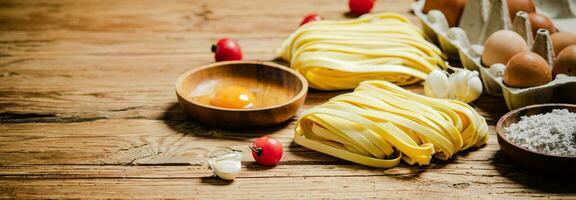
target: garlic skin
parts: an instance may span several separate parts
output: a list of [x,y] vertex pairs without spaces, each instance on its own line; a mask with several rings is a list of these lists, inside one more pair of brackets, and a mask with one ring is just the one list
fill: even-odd
[[477,71],[472,71],[464,69],[459,69],[454,73],[448,76],[444,71],[435,70],[428,75],[425,83],[424,84],[424,91],[426,95],[431,97],[438,98],[447,98],[459,100],[464,102],[469,103],[479,98],[482,93],[482,83],[478,75],[479,75]]
[[210,158],[208,162],[215,175],[224,180],[234,180],[239,174],[241,170],[241,162],[242,156],[240,152],[236,151],[231,151],[224,154],[216,156]]
[[448,77],[446,73],[446,72],[439,70],[433,70],[427,77],[424,84],[424,91],[426,96],[437,98],[448,98],[449,96],[449,86]]

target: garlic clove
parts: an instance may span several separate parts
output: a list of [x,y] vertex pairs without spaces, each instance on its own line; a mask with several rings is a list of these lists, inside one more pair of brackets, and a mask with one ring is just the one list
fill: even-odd
[[478,75],[474,75],[468,82],[468,87],[469,87],[467,96],[468,97],[463,100],[467,103],[472,102],[480,97],[482,93],[483,89],[482,83]]
[[239,174],[241,170],[241,161],[242,155],[237,151],[232,151],[224,154],[213,157],[211,157],[208,163],[212,169],[215,175],[224,180],[234,180]]
[[234,160],[224,160],[222,161],[217,161],[214,165],[214,171],[215,175],[216,175],[222,179],[227,180],[231,180],[235,179],[240,172],[241,170],[241,164],[238,162]]
[[449,96],[449,85],[448,78],[445,72],[444,72],[440,70],[434,70],[428,75],[424,84],[424,89],[425,95],[432,97],[439,98],[448,98]]
[[465,70],[461,70],[451,74],[448,78],[449,85],[450,91],[450,98],[453,98],[460,99],[465,95],[467,88],[467,71]]

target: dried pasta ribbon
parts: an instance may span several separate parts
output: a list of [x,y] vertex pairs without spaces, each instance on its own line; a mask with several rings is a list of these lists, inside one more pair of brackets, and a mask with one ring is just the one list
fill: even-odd
[[304,25],[292,34],[284,43],[279,53],[281,58],[290,62],[291,67],[303,74],[308,80],[310,87],[323,90],[353,89],[363,80],[385,80],[400,85],[406,85],[415,83],[425,79],[427,74],[436,69],[445,68],[444,55],[435,45],[427,41],[422,30],[411,24],[408,19],[400,15],[392,13],[383,13],[375,15],[365,15],[357,19],[345,21],[318,21]]
[[428,165],[433,156],[446,161],[459,151],[484,145],[488,137],[488,126],[484,118],[477,113],[472,107],[465,103],[456,100],[431,98],[411,92],[389,82],[375,80],[362,82],[354,92],[334,97],[326,103],[308,110],[303,113],[296,126],[295,142],[307,148],[357,163],[370,166],[388,168],[398,165],[401,159],[410,164]]

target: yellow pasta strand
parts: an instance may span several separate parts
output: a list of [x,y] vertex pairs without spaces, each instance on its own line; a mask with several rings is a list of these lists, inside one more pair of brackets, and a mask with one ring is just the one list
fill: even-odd
[[444,56],[439,48],[426,40],[423,32],[402,16],[394,13],[383,13],[375,15],[365,15],[357,19],[345,21],[317,21],[305,24],[292,34],[284,43],[279,53],[281,58],[290,62],[291,67],[303,74],[308,80],[310,87],[322,90],[354,89],[359,83],[365,80],[385,80],[400,85],[413,84],[425,79],[428,73],[436,69],[445,68]]
[[413,93],[387,81],[363,81],[352,93],[345,94],[332,98],[326,103],[304,112],[296,125],[295,142],[305,147],[343,159],[368,166],[388,168],[398,165],[401,159],[410,164],[428,165],[433,156],[446,161],[459,151],[484,145],[488,137],[488,127],[485,119],[466,103],[454,100],[432,98]]

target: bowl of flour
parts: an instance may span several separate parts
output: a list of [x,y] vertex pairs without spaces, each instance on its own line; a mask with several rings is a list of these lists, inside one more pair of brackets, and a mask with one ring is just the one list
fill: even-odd
[[572,172],[576,167],[576,104],[539,104],[520,108],[509,112],[500,118],[497,124],[496,128],[498,135],[498,141],[501,149],[510,159],[527,168],[546,172],[559,173],[566,173],[566,171],[558,171],[564,169]]

